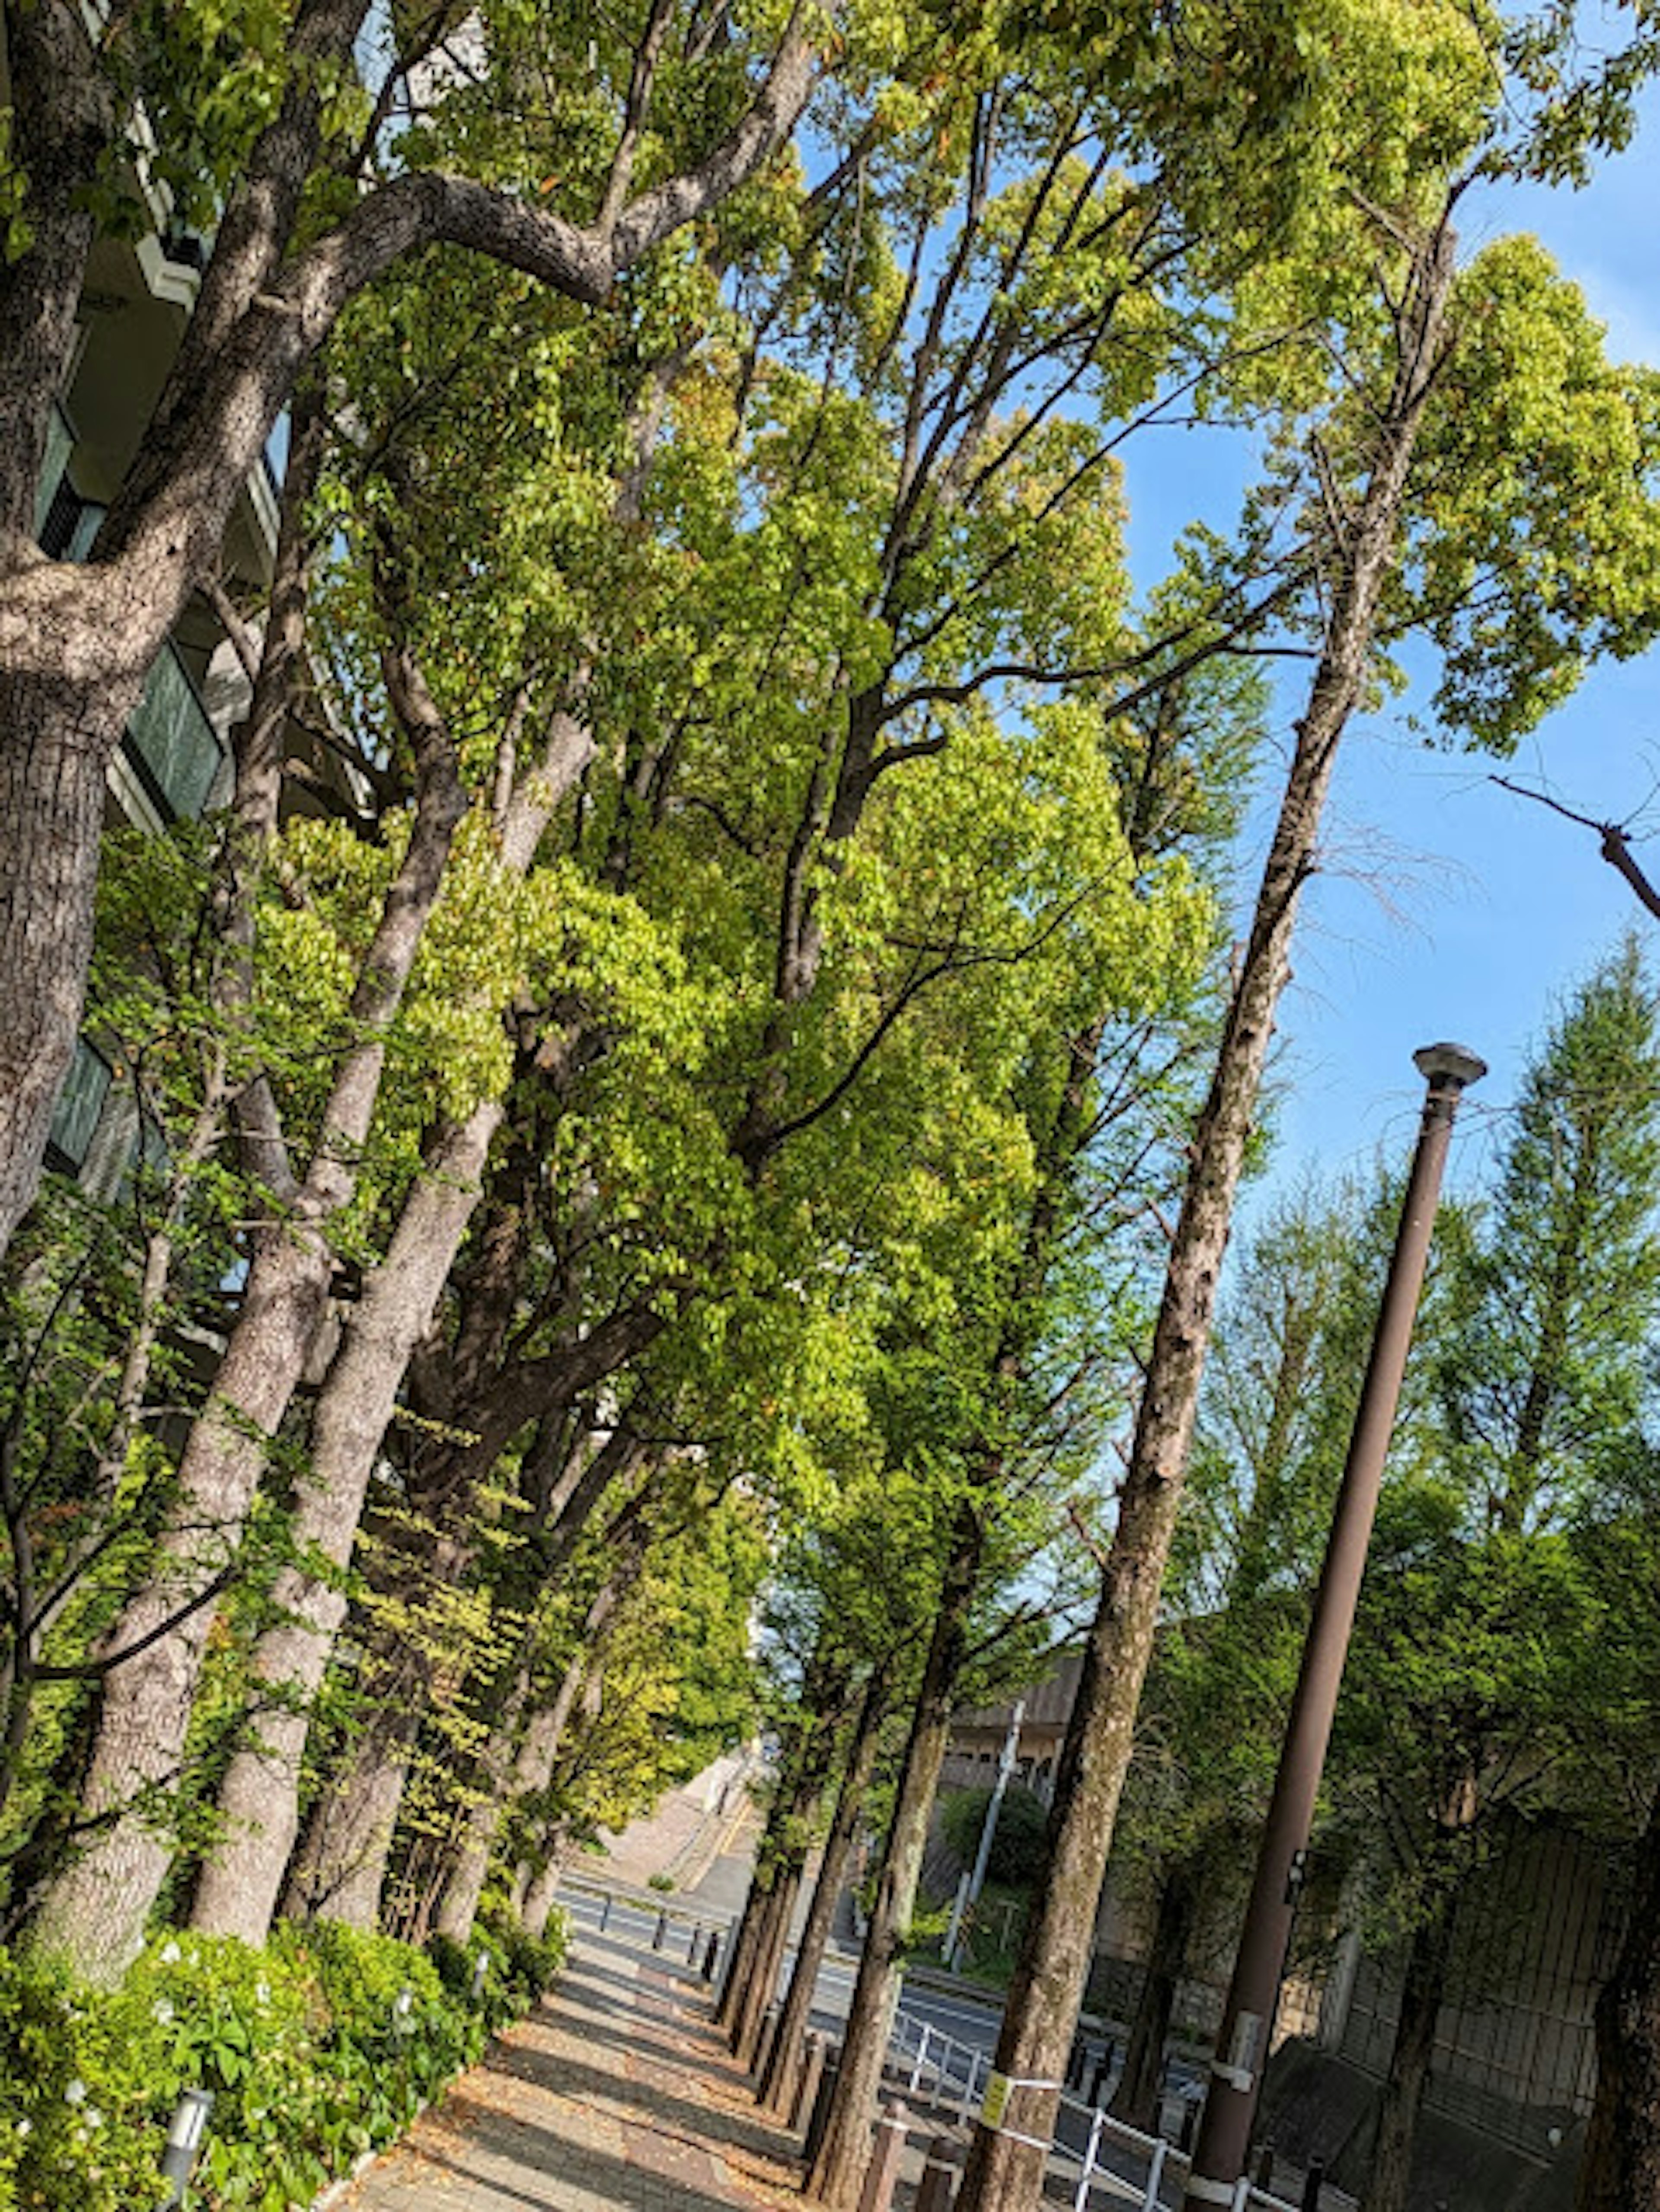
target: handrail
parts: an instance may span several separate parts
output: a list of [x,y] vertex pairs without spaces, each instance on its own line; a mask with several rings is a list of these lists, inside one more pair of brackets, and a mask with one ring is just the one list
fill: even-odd
[[578,1891],[593,1897],[611,1899],[648,1913],[656,1911],[671,1918],[691,1922],[708,1929],[731,1930],[734,1917],[728,1908],[698,1906],[675,1900],[672,1893],[635,1889],[626,1886],[604,1883],[594,1877],[576,1874],[564,1874],[560,1879],[560,1892]]
[[[1049,2158],[1078,2170],[1072,2212],[1087,2212],[1099,2191],[1142,2212],[1164,2212],[1158,2192],[1164,2181],[1188,2169],[1189,2156],[1165,2138],[1144,2133],[1099,2107],[1062,2090],[1058,2098],[1055,2130],[1049,2142]],[[990,2052],[955,2039],[931,2021],[901,2006],[896,2008],[889,2043],[890,2060],[909,2061],[906,2087],[914,2095],[930,2080],[935,2105],[953,2112],[958,2124],[965,2126],[977,2108],[992,2070]],[[666,1921],[694,1922],[704,1930],[731,1932],[733,1918],[672,1901],[666,1895],[623,1888],[575,1873],[563,1877],[561,1887],[605,1902],[621,1904]],[[1241,2177],[1231,2212],[1298,2212],[1298,2208]],[[1112,2145],[1146,2160],[1146,2180],[1132,2182],[1104,2164],[1103,2154]],[[1085,2138],[1081,2148],[1065,2142],[1059,2130],[1064,2112],[1077,2116]]]
[[[1140,2212],[1160,2212],[1162,2184],[1189,2166],[1188,2155],[1163,2137],[1148,2135],[1063,2090],[1058,2097],[1055,2131],[1049,2142],[1049,2159],[1079,2169],[1072,2212],[1086,2212],[1097,2191],[1105,2191],[1122,2203],[1140,2208]],[[966,2123],[975,2105],[982,2068],[988,2079],[991,2070],[989,2055],[977,2047],[964,2045],[933,2024],[901,2008],[896,2011],[891,2042],[899,2044],[901,2061],[910,2056],[908,2090],[915,2094],[927,2074],[932,2074],[935,2102],[948,2107],[955,2101],[958,2123]],[[1242,2178],[1234,2197],[1232,2212],[1298,2212],[1297,2208]],[[1103,2151],[1110,2142],[1146,2160],[1146,2180],[1133,2183],[1103,2163]],[[1066,2142],[1060,2132],[1062,2113],[1074,2113],[1083,2125],[1085,2140],[1081,2149]],[[958,2057],[967,2059],[958,2097],[957,2076]]]

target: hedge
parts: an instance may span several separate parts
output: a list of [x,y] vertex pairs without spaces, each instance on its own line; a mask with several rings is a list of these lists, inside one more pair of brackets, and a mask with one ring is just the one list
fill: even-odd
[[158,2162],[181,2090],[209,2089],[216,2100],[190,2197],[200,2212],[288,2212],[306,2206],[364,2152],[391,2142],[456,2072],[477,2059],[492,2030],[527,2011],[563,1964],[563,1924],[536,1944],[516,1931],[481,1928],[467,1948],[436,1939],[429,1954],[388,1937],[323,1923],[283,1925],[265,1948],[181,1933],[156,1938],[115,1993],[88,1992],[44,1963],[0,1951],[0,2212],[149,2212],[167,2194]]

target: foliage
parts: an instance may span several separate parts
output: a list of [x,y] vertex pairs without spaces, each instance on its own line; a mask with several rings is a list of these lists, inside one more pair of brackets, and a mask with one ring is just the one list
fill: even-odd
[[[5,2212],[54,2212],[71,2203],[88,2212],[127,2212],[160,2200],[159,2154],[180,2091],[207,2088],[215,2100],[192,2196],[205,2207],[281,2212],[310,2199],[363,2151],[391,2141],[458,2069],[477,2057],[487,2033],[532,2005],[563,1962],[563,1929],[557,1915],[544,1942],[481,1931],[471,1947],[435,1947],[433,1960],[390,1938],[333,1925],[283,1926],[266,1949],[194,1935],[152,1942],[119,1991],[91,1995],[43,1966],[0,1952],[0,2014],[7,2053],[0,2071],[0,2191]],[[474,1978],[479,1956],[490,1962],[481,1991]]]
[[[999,1808],[987,1866],[988,1880],[1009,1888],[1029,1887],[1042,1879],[1047,1855],[1047,1808],[1041,1798],[1018,1784],[1010,1784]],[[953,1792],[944,1801],[941,1826],[947,1842],[966,1868],[974,1863],[992,1795],[988,1789]]]

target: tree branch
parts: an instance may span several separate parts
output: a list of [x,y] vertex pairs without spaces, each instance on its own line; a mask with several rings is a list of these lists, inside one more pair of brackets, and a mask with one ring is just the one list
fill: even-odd
[[1494,775],[1490,780],[1514,794],[1535,802],[1578,825],[1590,829],[1599,833],[1601,857],[1623,878],[1645,911],[1660,920],[1660,893],[1631,852],[1627,830],[1617,822],[1601,822],[1578,812],[1543,793],[1531,789],[1502,775]]

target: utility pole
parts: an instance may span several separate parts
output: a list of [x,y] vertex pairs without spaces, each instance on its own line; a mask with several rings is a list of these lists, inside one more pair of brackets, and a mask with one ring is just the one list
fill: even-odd
[[1019,1734],[1025,1711],[1024,1699],[1015,1704],[1000,1758],[994,1789],[985,1814],[973,1869],[959,1882],[943,1952],[943,1964],[955,1972],[963,1942],[966,1918],[978,1898],[983,1886],[1000,1811],[1018,1756]]
[[1428,1086],[1420,1130],[1316,1599],[1183,2200],[1183,2212],[1233,2205],[1246,2164],[1279,1989],[1302,1878],[1315,1803],[1353,1625],[1459,1097],[1487,1072],[1484,1061],[1462,1046],[1440,1044],[1421,1048],[1414,1058]]

